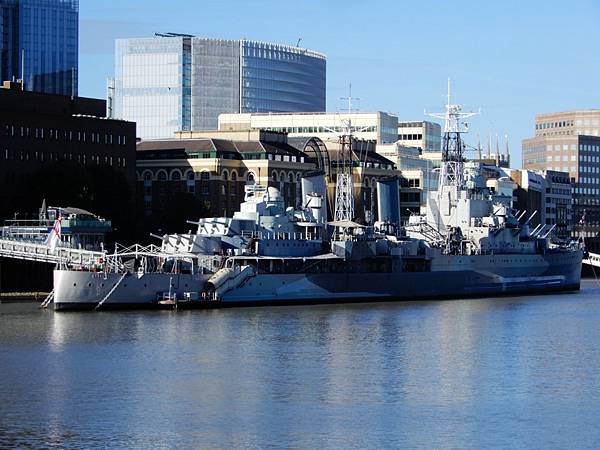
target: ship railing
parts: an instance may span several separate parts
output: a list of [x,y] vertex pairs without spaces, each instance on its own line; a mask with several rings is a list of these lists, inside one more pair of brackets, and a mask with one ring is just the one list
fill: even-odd
[[[124,246],[120,244],[116,244],[114,253],[106,254],[104,260],[104,267],[106,271],[113,272],[119,272],[127,270],[124,261],[128,259],[139,259],[142,265],[137,269],[143,273],[147,273],[161,271],[164,263],[167,260],[185,261],[190,263],[194,273],[194,267],[198,272],[206,270],[211,272],[217,269],[221,263],[221,257],[212,255],[201,255],[183,252],[173,252],[165,251],[159,247],[153,244],[145,246],[138,244],[130,246]],[[175,265],[173,270],[177,270]]]
[[315,233],[305,232],[306,233],[298,232],[273,232],[251,231],[242,231],[241,236],[247,239],[254,239],[285,240],[313,240],[317,239],[317,235]]

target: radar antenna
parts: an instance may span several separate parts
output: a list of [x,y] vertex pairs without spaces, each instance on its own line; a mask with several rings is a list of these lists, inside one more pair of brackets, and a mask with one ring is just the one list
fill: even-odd
[[468,124],[463,120],[478,114],[473,112],[462,112],[461,105],[451,103],[451,95],[450,80],[448,77],[447,105],[445,113],[428,113],[429,116],[445,120],[443,145],[442,152],[442,163],[440,174],[439,188],[446,186],[455,186],[461,189],[464,184],[463,168],[464,160],[464,144],[461,138],[461,133],[468,133]]

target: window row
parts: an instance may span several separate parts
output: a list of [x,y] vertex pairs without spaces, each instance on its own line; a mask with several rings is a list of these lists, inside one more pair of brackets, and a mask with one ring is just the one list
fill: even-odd
[[593,151],[597,152],[600,151],[600,145],[582,144],[580,144],[579,149],[581,151]]
[[125,157],[102,156],[98,155],[79,154],[54,152],[29,151],[23,150],[16,150],[4,149],[4,151],[0,153],[0,157],[5,160],[28,161],[36,161],[40,162],[49,161],[76,161],[82,164],[92,163],[101,164],[102,162],[106,165],[121,167],[126,167],[127,163]]
[[399,140],[422,140],[422,134],[402,134],[398,136]]
[[567,121],[547,122],[539,124],[536,124],[536,130],[541,129],[551,129],[556,128],[569,127],[574,125],[574,121],[573,120],[569,120]]
[[554,161],[558,162],[562,160],[563,161],[576,161],[577,159],[576,155],[562,155],[562,159],[560,155],[553,156],[549,155],[546,158],[547,161]]
[[114,135],[111,133],[105,133],[85,131],[62,130],[53,128],[18,126],[9,124],[5,124],[4,131],[4,136],[49,140],[57,141],[61,140],[72,142],[88,142],[100,144],[111,145],[117,144],[123,146],[127,144],[127,139],[125,135]]
[[581,165],[579,169],[580,173],[600,173],[600,167],[594,166],[589,166]]

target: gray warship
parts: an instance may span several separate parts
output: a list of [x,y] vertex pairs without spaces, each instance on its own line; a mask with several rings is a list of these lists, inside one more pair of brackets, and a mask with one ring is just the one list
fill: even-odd
[[193,233],[158,236],[161,245],[117,247],[114,253],[106,253],[92,265],[63,264],[54,270],[54,309],[61,310],[138,308],[167,306],[210,307],[280,304],[416,300],[495,296],[505,294],[536,294],[579,289],[583,249],[579,242],[552,243],[551,229],[541,225],[532,230],[522,211],[518,215],[511,207],[512,196],[488,186],[482,176],[482,164],[465,161],[461,134],[465,131],[461,108],[447,101],[443,153],[437,190],[429,193],[426,215],[413,215],[405,226],[399,226],[399,180],[394,178],[382,179],[377,182],[378,219],[372,227],[353,222],[353,191],[350,164],[342,158],[337,180],[334,218],[328,221],[325,177],[319,172],[308,174],[302,179],[302,206],[287,208],[277,188],[257,185],[246,185],[245,200],[233,217],[204,218],[192,223],[198,228]]

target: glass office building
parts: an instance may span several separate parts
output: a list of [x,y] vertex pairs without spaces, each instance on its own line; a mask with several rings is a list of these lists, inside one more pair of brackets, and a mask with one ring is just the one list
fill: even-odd
[[27,90],[66,95],[77,95],[78,65],[78,26],[79,4],[78,0],[0,0],[0,76],[1,80],[23,79]]
[[148,38],[116,40],[115,78],[110,84],[109,99],[114,117],[137,122],[139,138],[171,138],[176,130],[217,130],[218,115],[222,113],[257,112],[312,112],[325,110],[326,59],[324,55],[301,48],[243,40],[225,40],[198,38],[188,35],[166,34]]
[[183,129],[184,117],[189,115],[189,111],[184,114],[185,108],[183,103],[184,93],[184,44],[189,44],[189,38],[177,39],[138,39],[116,40],[116,57],[117,61],[114,86],[113,117],[127,117],[136,122],[138,136],[156,136],[167,135],[172,136],[174,132]]

